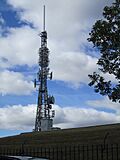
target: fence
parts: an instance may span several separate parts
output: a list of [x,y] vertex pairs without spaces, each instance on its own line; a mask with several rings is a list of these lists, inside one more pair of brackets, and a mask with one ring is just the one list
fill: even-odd
[[82,145],[84,146],[79,145],[75,145],[67,146],[69,145],[57,146],[52,146],[44,147],[46,146],[41,147],[37,146],[29,145],[30,146],[24,144],[20,145],[0,145],[0,155],[23,155],[30,156],[47,158],[51,160],[120,160],[120,144],[115,144],[97,145]]

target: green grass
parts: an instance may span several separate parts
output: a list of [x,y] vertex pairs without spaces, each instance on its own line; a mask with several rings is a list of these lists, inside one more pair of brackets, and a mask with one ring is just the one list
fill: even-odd
[[[120,153],[120,128],[120,124],[115,124],[113,125],[95,126],[91,127],[77,128],[60,130],[56,131],[44,132],[39,132],[23,133],[19,135],[9,137],[1,138],[0,139],[0,154],[7,155],[20,155],[24,152],[25,155],[33,156],[50,158],[50,160],[73,160],[73,159],[77,160],[81,159],[82,160],[88,160],[86,159],[92,160],[93,155],[95,160],[98,156],[100,160],[101,156],[103,156],[105,160],[106,159],[113,159],[111,158],[114,154],[114,159],[120,158],[120,154],[118,156],[116,152]],[[104,142],[107,147],[107,143],[109,148],[104,150],[104,152],[102,152],[101,147],[104,147]],[[98,147],[98,154],[97,156],[97,152],[96,147]],[[92,146],[94,149],[94,154],[92,151]],[[112,146],[116,148],[113,149],[111,144],[115,144]],[[82,149],[84,145],[84,151],[83,153]],[[105,141],[106,134],[107,136],[106,140]],[[118,145],[118,148],[115,147]]]
[[9,137],[1,138],[0,139],[0,144],[22,144],[24,143],[30,145],[50,145],[54,145],[73,144],[95,144],[102,144],[107,133],[108,135],[106,141],[108,143],[116,143],[120,142],[120,124],[114,124],[110,125],[96,126],[81,128],[77,128],[60,130],[56,131],[44,132],[39,132],[23,133],[19,135]]

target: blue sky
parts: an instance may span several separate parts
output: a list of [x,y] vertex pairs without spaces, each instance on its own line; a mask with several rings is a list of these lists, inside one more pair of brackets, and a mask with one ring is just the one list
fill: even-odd
[[[50,51],[50,68],[54,75],[53,80],[48,82],[48,89],[50,94],[54,95],[56,102],[53,107],[56,111],[56,115],[54,121],[54,125],[63,128],[77,127],[94,125],[120,122],[120,107],[118,103],[113,103],[106,98],[108,97],[103,97],[98,94],[94,93],[94,90],[88,86],[89,80],[87,75],[97,70],[97,64],[96,66],[97,59],[100,55],[98,50],[94,48],[87,41],[91,29],[96,20],[102,18],[102,10],[105,5],[110,5],[114,0],[107,0],[103,1],[99,0],[93,0],[89,2],[86,0],[75,0],[74,2],[66,0],[57,1],[53,0],[49,1],[45,0],[41,1],[37,0],[23,0],[19,1],[15,0],[1,0],[0,5],[0,78],[0,137],[4,136],[18,134],[22,132],[33,131],[37,104],[37,92],[33,86],[33,81],[36,77],[38,69],[38,50],[40,46],[40,38],[38,35],[42,30],[42,16],[43,4],[45,4],[47,9],[46,18],[46,26],[48,34],[48,47]],[[114,81],[114,77],[106,74],[106,79],[110,79]]]

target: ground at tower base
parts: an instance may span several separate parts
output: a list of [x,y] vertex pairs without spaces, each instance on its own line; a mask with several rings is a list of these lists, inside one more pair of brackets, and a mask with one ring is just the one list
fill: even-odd
[[69,129],[58,130],[54,131],[40,132],[22,133],[22,134],[14,136],[2,138],[0,138],[0,155],[20,155],[33,156],[47,158],[51,160],[120,160],[120,124],[108,124],[110,125],[105,125],[88,127]]

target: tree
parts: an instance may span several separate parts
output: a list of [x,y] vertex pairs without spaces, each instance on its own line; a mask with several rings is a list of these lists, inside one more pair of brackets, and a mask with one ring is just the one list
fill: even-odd
[[[89,33],[90,37],[89,39],[88,37],[88,41],[93,43],[94,47],[95,47],[99,50],[101,55],[99,59],[98,60],[97,64],[99,67],[100,72],[98,73],[94,72],[92,75],[88,75],[91,81],[90,80],[89,86],[94,86],[95,92],[97,92],[101,94],[102,95],[107,95],[111,101],[112,100],[114,102],[119,102],[120,104],[120,0],[115,0],[115,4],[114,2],[111,6],[106,6],[103,11],[103,20],[98,20],[93,26],[91,33]],[[111,81],[106,81],[104,77],[105,73],[106,74],[108,73],[115,76],[116,82],[117,83],[115,83]],[[103,73],[102,75],[99,73]]]

